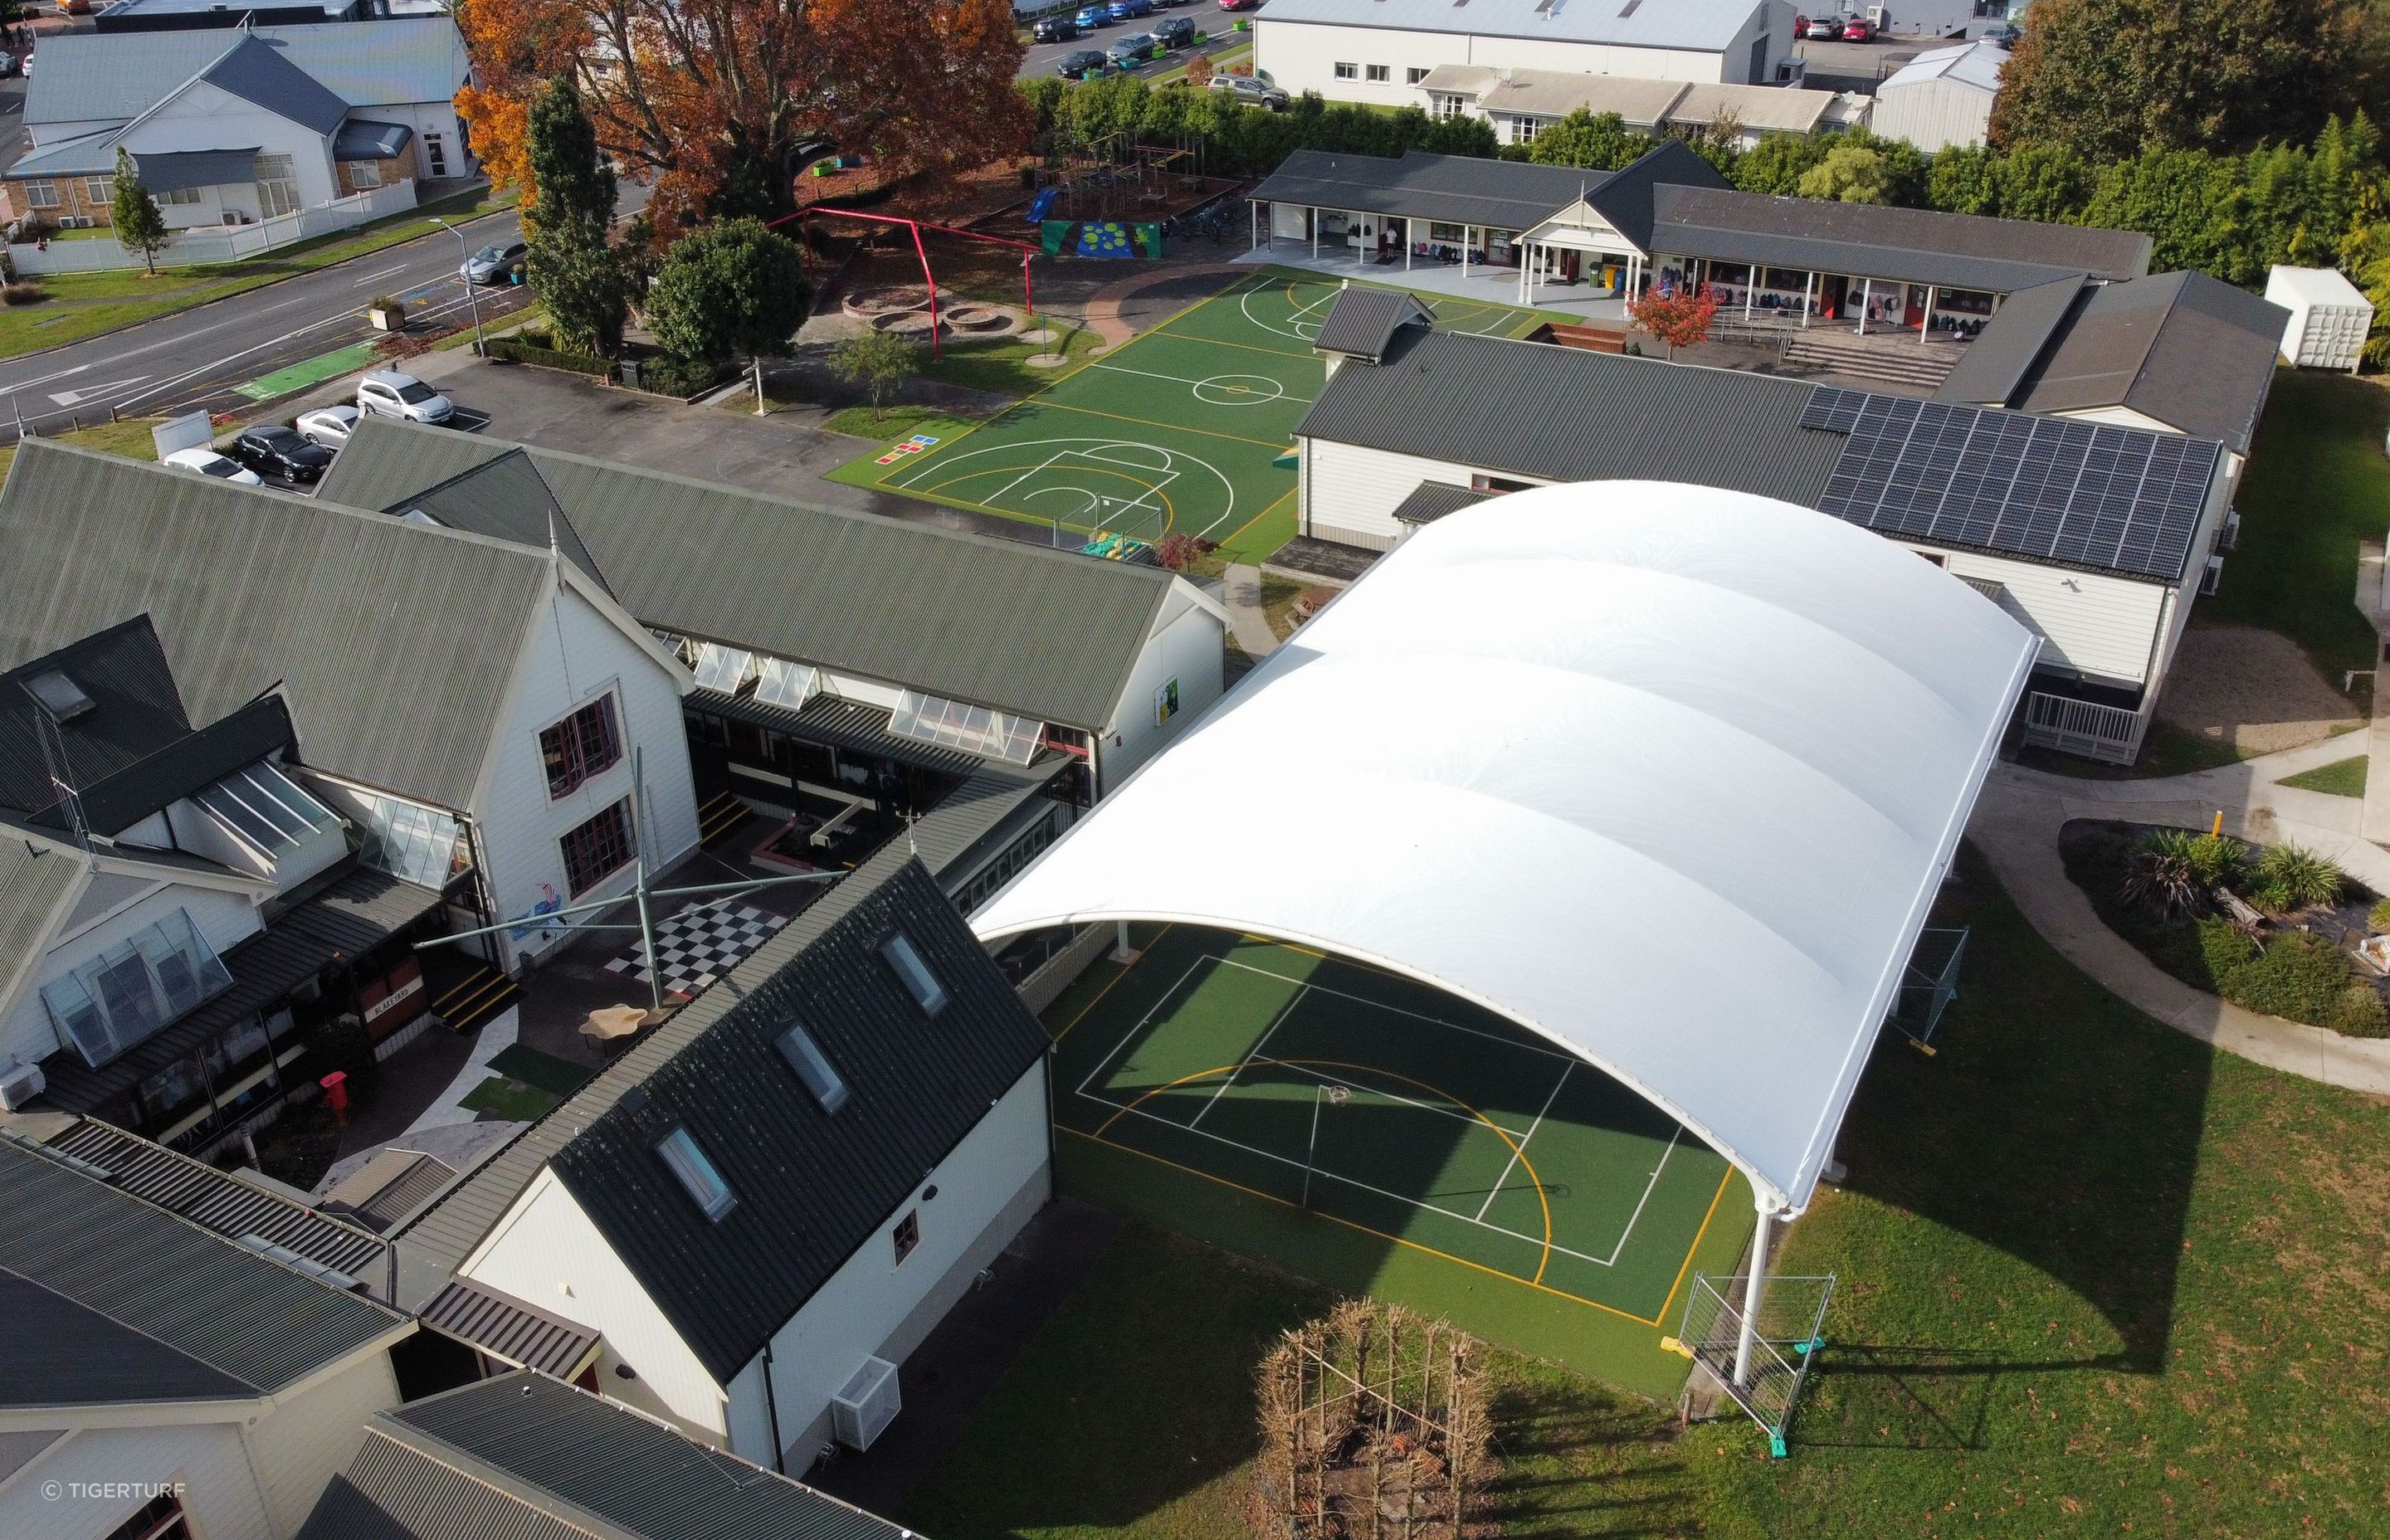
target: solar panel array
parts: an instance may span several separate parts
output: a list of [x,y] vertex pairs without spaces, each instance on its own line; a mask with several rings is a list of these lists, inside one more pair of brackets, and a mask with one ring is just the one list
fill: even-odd
[[1820,510],[1887,534],[2179,582],[2222,446],[2209,441],[2125,428],[1819,387],[1802,414],[1801,427],[1848,435],[1819,503]]

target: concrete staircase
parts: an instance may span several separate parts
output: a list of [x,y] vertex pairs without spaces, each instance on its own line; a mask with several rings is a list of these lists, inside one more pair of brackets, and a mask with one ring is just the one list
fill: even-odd
[[1851,333],[1811,330],[1788,337],[1780,358],[1790,371],[1824,373],[1879,383],[1908,392],[1930,392],[1940,386],[1960,357],[1961,345],[1943,342],[1921,342],[1908,333],[1862,338]]

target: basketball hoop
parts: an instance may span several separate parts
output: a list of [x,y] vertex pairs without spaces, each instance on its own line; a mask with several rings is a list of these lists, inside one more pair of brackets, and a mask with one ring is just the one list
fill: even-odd
[[1342,1108],[1350,1100],[1351,1092],[1349,1087],[1338,1084],[1330,1084],[1325,1088],[1326,1099],[1329,1105]]

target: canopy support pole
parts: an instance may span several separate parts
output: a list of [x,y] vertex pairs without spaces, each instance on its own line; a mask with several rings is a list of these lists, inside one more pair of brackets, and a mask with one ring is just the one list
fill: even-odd
[[1932,322],[1937,293],[1936,286],[1928,285],[1925,289],[1925,300],[1920,321],[1921,344],[1930,341]]
[[1865,336],[1870,308],[1872,303],[1872,278],[1863,278],[1862,299],[1858,308],[1857,335]]
[[1770,1226],[1776,1212],[1763,1197],[1758,1202],[1743,1303],[1733,1371],[1733,1385],[1739,1388],[1750,1384],[1751,1361],[1756,1340],[1756,1321],[1764,1300]]
[[1116,922],[1116,945],[1110,955],[1111,960],[1126,965],[1136,962],[1141,954],[1132,944],[1129,923],[1125,918]]

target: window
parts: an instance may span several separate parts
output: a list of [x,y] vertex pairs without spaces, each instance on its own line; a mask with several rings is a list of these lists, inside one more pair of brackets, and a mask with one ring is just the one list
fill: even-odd
[[1390,70],[1388,66],[1372,64],[1367,67],[1367,78],[1369,82],[1382,83],[1390,82]]
[[803,1025],[795,1023],[777,1038],[777,1048],[826,1114],[834,1114],[852,1098],[849,1088]]
[[894,736],[949,748],[1018,764],[1027,764],[1034,755],[1042,724],[1031,719],[908,690],[901,693],[887,729]]
[[1406,84],[1417,85],[1422,83],[1430,72],[1429,69],[1418,67],[1410,67],[1406,70]]
[[439,133],[428,133],[423,136],[430,174],[434,177],[443,177],[447,175],[443,137]]
[[88,203],[96,207],[109,204],[112,201],[114,186],[114,175],[103,175],[85,178],[85,195]]
[[183,1483],[173,1483],[174,1490],[162,1492],[151,1498],[111,1531],[102,1540],[190,1540],[191,1534],[179,1495]]
[[195,800],[212,820],[241,841],[269,857],[279,858],[316,833],[332,828],[338,821],[332,812],[300,788],[270,763],[262,761],[197,793]]
[[623,754],[614,698],[610,690],[539,733],[538,739],[551,800],[559,799],[619,763]]
[[51,209],[58,207],[59,201],[55,184],[45,181],[31,181],[24,184],[30,206],[35,209]]
[[470,866],[469,847],[461,826],[449,815],[410,803],[361,791],[345,791],[346,803],[353,803],[363,841],[359,853],[361,862],[369,866],[426,887],[442,888]]
[[948,1004],[949,995],[909,937],[900,930],[891,934],[880,945],[881,954],[905,987],[914,997],[925,1015],[933,1017]]
[[108,949],[41,990],[42,999],[56,1026],[95,1069],[105,1064],[232,983],[227,971],[183,908]]
[[159,196],[157,201],[162,206],[198,206],[203,201],[201,188],[188,187],[171,190]]
[[908,1212],[897,1224],[893,1233],[895,1264],[901,1266],[920,1242],[920,1230],[918,1209]]
[[380,187],[384,184],[379,162],[368,160],[350,162],[348,169],[348,178],[352,188],[362,190]]
[[796,710],[801,709],[818,687],[818,673],[814,668],[766,655],[759,655],[759,676],[753,698],[757,702]]
[[559,842],[571,892],[577,897],[631,862],[634,852],[634,833],[628,796],[561,836]]
[[1464,240],[1464,225],[1432,221],[1429,227],[1431,241],[1458,243]]
[[1334,79],[1347,81],[1357,79],[1358,68],[1356,63],[1338,62],[1333,65]]
[[734,696],[755,673],[754,654],[746,650],[724,647],[711,642],[699,643],[698,659],[694,671],[697,687]]
[[738,1200],[712,1161],[685,1127],[675,1127],[657,1147],[658,1153],[707,1218],[718,1222],[735,1207]]
[[289,155],[260,154],[255,158],[256,182],[263,214],[268,218],[297,212],[299,202],[293,158]]
[[1542,125],[1542,120],[1529,117],[1519,117],[1511,120],[1512,143],[1522,145],[1533,144]]

